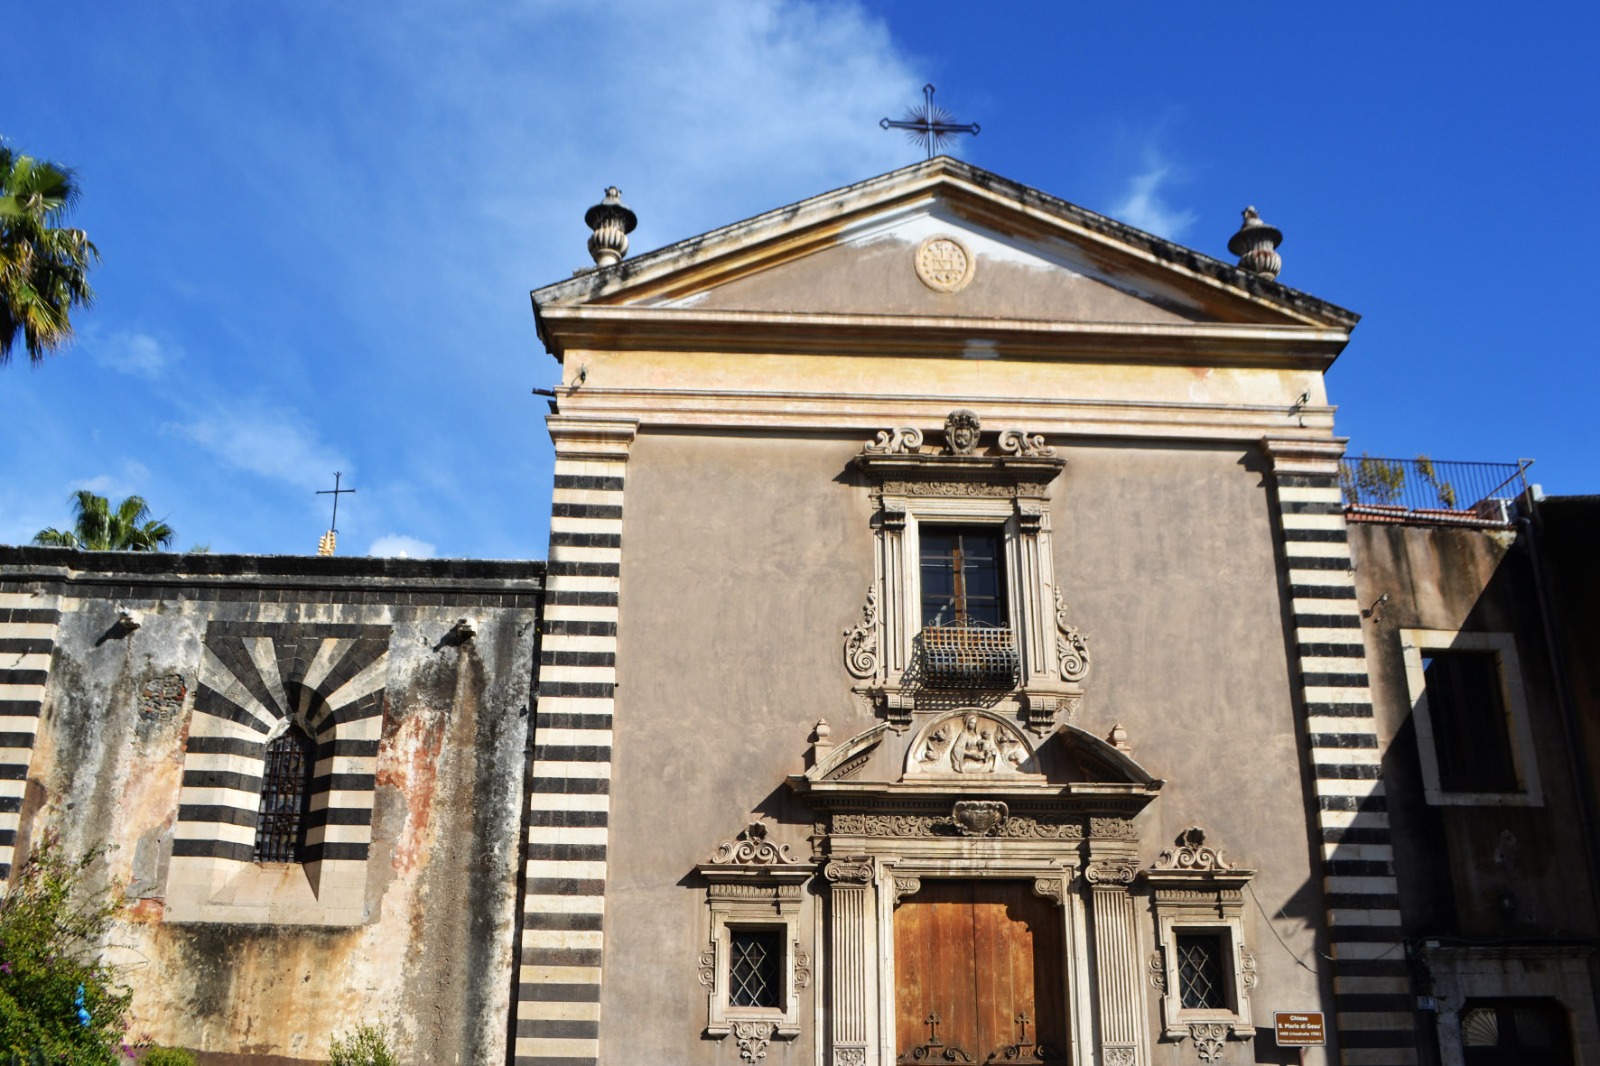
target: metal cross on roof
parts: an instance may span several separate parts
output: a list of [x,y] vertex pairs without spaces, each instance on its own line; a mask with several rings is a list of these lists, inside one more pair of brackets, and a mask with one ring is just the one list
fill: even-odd
[[923,87],[924,103],[907,109],[904,120],[881,119],[880,124],[881,129],[900,129],[906,131],[912,142],[925,146],[929,160],[958,134],[978,135],[981,129],[977,123],[957,124],[953,115],[933,102],[935,86],[929,82]]
[[334,494],[332,517],[330,524],[330,532],[336,532],[338,496],[342,494],[353,494],[357,491],[353,489],[347,490],[340,488],[340,481],[342,477],[342,473],[335,471],[336,483],[334,490],[317,490],[315,494]]

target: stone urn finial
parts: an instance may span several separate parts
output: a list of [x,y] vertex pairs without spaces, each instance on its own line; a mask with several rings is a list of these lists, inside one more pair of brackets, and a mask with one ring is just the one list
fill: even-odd
[[1276,250],[1283,238],[1281,231],[1262,220],[1254,206],[1249,206],[1242,212],[1243,221],[1238,232],[1232,236],[1228,244],[1229,252],[1239,256],[1238,266],[1247,271],[1264,277],[1270,280],[1275,278],[1281,270],[1282,261]]
[[636,228],[638,216],[621,202],[619,188],[607,187],[603,201],[589,208],[584,217],[585,222],[593,231],[587,243],[588,249],[596,264],[601,267],[609,266],[621,260],[627,254],[628,246],[627,234]]

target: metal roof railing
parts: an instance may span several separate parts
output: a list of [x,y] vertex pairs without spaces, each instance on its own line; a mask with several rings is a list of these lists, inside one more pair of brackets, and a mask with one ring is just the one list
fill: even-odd
[[1409,460],[1363,456],[1340,461],[1340,481],[1347,517],[1358,521],[1507,527],[1516,520],[1515,503],[1527,489],[1526,472],[1534,460],[1520,459],[1515,463],[1466,462],[1434,460],[1424,456]]

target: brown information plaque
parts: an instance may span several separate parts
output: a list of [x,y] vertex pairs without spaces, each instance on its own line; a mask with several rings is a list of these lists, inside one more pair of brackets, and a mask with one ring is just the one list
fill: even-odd
[[1325,1033],[1324,1014],[1320,1012],[1275,1012],[1275,1027],[1277,1044],[1282,1047],[1325,1046]]

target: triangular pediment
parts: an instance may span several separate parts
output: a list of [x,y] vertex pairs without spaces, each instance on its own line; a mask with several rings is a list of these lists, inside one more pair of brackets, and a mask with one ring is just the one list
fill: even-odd
[[580,310],[612,311],[632,322],[654,310],[663,318],[769,319],[773,316],[810,316],[818,322],[869,318],[953,324],[968,322],[1170,328],[1245,326],[1346,333],[1358,318],[1351,312],[966,164],[940,157],[555,284],[532,294],[541,320]]

